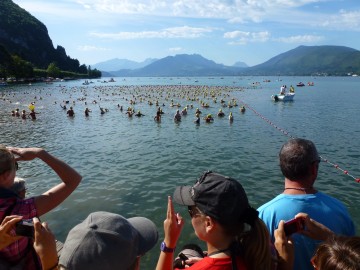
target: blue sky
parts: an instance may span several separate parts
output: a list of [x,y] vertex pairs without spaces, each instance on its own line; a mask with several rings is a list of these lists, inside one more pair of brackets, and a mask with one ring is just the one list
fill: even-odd
[[279,54],[300,46],[333,45],[345,46],[360,50],[360,0],[174,0],[58,0],[54,1],[44,0],[12,0],[45,24],[55,47],[59,45],[63,46],[70,57],[78,59],[81,64],[91,65],[115,58],[126,59],[141,62],[148,58],[162,58],[170,55],[183,54],[199,54],[206,58],[225,65],[232,65],[240,60],[251,66],[260,64]]

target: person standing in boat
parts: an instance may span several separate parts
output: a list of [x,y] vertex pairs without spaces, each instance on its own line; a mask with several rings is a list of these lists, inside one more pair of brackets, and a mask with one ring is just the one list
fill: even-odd
[[[293,219],[296,214],[300,212],[307,213],[313,218],[323,224],[335,233],[349,236],[353,236],[355,232],[354,224],[345,206],[338,200],[317,190],[314,185],[318,174],[321,159],[313,142],[303,139],[297,138],[290,140],[283,145],[279,153],[280,165],[281,170],[285,178],[284,188],[283,192],[270,201],[258,208],[259,216],[265,223],[269,230],[273,242],[274,240],[274,232],[281,220],[288,220]],[[294,268],[296,270],[314,270],[310,261],[319,242],[299,234],[294,234],[293,237],[295,249],[296,250]]]

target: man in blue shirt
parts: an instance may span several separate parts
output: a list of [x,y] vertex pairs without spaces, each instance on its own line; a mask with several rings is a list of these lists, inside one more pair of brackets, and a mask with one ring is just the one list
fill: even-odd
[[[353,222],[345,206],[338,200],[314,189],[314,184],[318,174],[319,164],[321,160],[315,146],[311,141],[303,139],[292,139],[285,143],[279,153],[281,171],[285,177],[285,185],[283,193],[279,195],[259,208],[259,217],[264,221],[268,228],[273,241],[274,241],[274,232],[281,220],[289,220],[294,218],[296,214],[301,212],[306,213],[312,218],[325,225],[335,233],[350,236],[355,235],[355,230]],[[294,270],[314,270],[310,262],[313,255],[319,242],[300,234],[293,234],[292,236],[295,247],[295,257]]]

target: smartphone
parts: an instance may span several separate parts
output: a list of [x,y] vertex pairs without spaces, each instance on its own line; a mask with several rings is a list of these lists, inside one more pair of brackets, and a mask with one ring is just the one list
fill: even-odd
[[33,220],[31,219],[24,219],[17,223],[16,222],[15,229],[16,235],[21,236],[29,237],[30,238],[34,238],[34,229]]
[[302,218],[295,218],[285,222],[284,227],[284,229],[286,236],[290,236],[292,234],[304,229],[305,225],[304,224],[304,219]]

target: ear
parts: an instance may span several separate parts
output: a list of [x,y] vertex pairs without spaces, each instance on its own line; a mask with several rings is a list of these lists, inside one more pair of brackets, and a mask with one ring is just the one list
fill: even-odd
[[216,224],[214,220],[209,216],[206,216],[204,220],[205,228],[207,233],[211,232],[212,231],[213,231],[216,226]]

